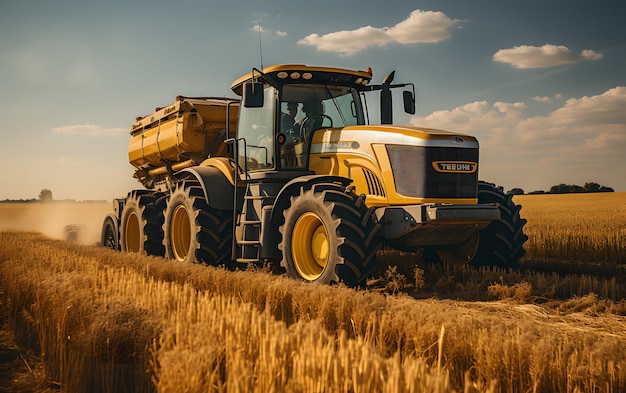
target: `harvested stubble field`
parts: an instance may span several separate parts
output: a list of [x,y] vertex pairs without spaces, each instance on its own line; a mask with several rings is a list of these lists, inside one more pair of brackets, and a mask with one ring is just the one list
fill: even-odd
[[42,383],[30,387],[35,392],[62,386],[64,391],[267,391],[420,392],[424,391],[615,392],[626,391],[626,317],[624,270],[626,242],[626,194],[591,194],[583,195],[538,195],[515,197],[528,221],[529,249],[520,272],[423,265],[419,257],[382,250],[383,266],[392,260],[397,268],[383,269],[364,291],[337,286],[307,285],[268,273],[265,269],[232,272],[216,268],[172,262],[56,240],[31,232],[0,231],[0,297],[7,327],[13,333],[20,348],[29,348],[42,359]]

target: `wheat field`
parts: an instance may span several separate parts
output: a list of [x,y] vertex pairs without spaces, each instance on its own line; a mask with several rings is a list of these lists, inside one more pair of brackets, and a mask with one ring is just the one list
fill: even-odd
[[587,194],[537,195],[523,195],[514,197],[515,203],[523,205],[520,215],[528,220],[525,230],[529,240],[526,246],[528,259],[537,259],[604,264],[626,264],[626,193],[591,193]]
[[[337,286],[306,285],[271,273],[265,268],[237,271],[180,263],[52,239],[39,233],[8,230],[8,219],[0,235],[0,299],[6,322],[20,344],[39,353],[44,365],[46,380],[65,391],[140,392],[227,392],[377,392],[484,392],[626,392],[626,306],[623,300],[623,275],[610,276],[611,269],[621,274],[625,244],[624,193],[611,195],[547,195],[515,196],[516,203],[523,203],[522,216],[528,219],[529,249],[521,272],[424,265],[418,256],[381,252],[380,259],[397,261],[397,267],[384,270],[363,291]],[[583,275],[563,268],[571,265],[587,269]],[[556,266],[564,272],[540,270]]]

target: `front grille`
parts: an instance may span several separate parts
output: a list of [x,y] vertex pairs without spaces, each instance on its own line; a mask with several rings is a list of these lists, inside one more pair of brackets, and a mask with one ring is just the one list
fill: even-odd
[[385,192],[382,183],[376,175],[371,171],[365,168],[361,168],[366,181],[368,188],[368,194],[380,196],[385,197]]
[[397,145],[387,145],[386,148],[393,172],[395,187],[397,193],[407,197],[426,198],[477,198],[477,190],[478,173],[477,168],[471,173],[437,172],[433,166],[432,162],[469,162],[478,163],[478,149],[446,147],[428,147]]

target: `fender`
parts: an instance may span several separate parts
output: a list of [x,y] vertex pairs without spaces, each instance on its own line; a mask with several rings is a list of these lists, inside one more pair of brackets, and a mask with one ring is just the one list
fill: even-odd
[[218,168],[211,166],[195,166],[182,170],[177,173],[177,177],[181,179],[189,178],[193,176],[201,184],[206,201],[209,206],[221,210],[233,210],[234,187],[225,174]]
[[325,183],[339,183],[343,186],[346,187],[351,184],[353,180],[342,176],[326,175],[305,175],[293,179],[286,183],[280,191],[277,196],[274,203],[270,220],[276,227],[281,224],[284,210],[290,206],[290,197],[297,192],[298,189],[304,186],[306,188],[311,188],[314,184]]

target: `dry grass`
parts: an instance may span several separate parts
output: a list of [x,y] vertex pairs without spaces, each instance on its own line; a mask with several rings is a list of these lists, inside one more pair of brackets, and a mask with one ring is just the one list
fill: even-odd
[[[512,292],[519,298],[496,302],[465,302],[433,299],[417,300],[404,295],[392,296],[334,286],[307,285],[263,272],[233,272],[201,266],[174,263],[159,259],[64,243],[32,234],[2,232],[0,236],[0,283],[13,327],[24,341],[39,343],[51,377],[59,379],[70,392],[94,388],[101,391],[147,390],[176,391],[441,391],[459,390],[500,391],[595,391],[617,392],[626,390],[626,324],[624,318],[594,309],[599,298],[587,297],[568,300],[558,310],[523,303],[528,291],[521,287]],[[150,365],[151,375],[141,373]]]
[[[22,341],[38,344],[46,364],[49,377],[61,383],[67,391],[150,391],[149,375],[141,372],[151,365],[151,378],[158,391],[285,391],[450,391],[448,373],[429,369],[424,358],[415,356],[384,356],[362,337],[350,338],[346,330],[328,331],[321,327],[322,320],[299,319],[290,325],[273,317],[272,310],[279,309],[275,303],[261,310],[255,303],[245,302],[237,287],[245,287],[248,276],[267,276],[267,273],[232,273],[217,269],[202,269],[211,273],[202,290],[178,277],[174,280],[154,279],[143,267],[165,268],[164,274],[181,273],[188,278],[205,276],[193,266],[174,264],[161,260],[116,254],[123,266],[104,264],[92,255],[106,250],[89,248],[83,249],[60,242],[51,242],[36,235],[1,233],[2,286],[14,329],[22,334]],[[291,284],[291,280],[278,279]]]

